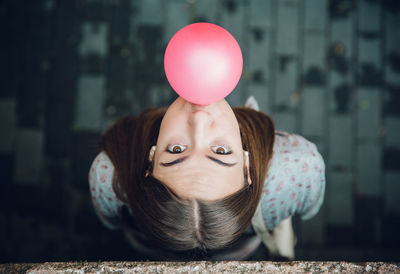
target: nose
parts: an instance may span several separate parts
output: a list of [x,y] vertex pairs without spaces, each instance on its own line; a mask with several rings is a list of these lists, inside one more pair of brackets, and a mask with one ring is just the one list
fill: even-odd
[[192,135],[194,143],[198,143],[202,140],[203,140],[205,136],[210,133],[210,129],[213,127],[214,121],[213,116],[209,113],[205,111],[201,110],[199,110],[192,112],[192,113],[189,120],[188,119],[189,125],[192,131]]

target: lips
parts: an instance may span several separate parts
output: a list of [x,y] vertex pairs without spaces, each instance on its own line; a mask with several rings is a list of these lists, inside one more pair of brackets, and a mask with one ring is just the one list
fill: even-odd
[[209,108],[208,106],[204,106],[192,104],[191,103],[192,113],[203,112],[208,114],[209,115],[211,114],[207,111]]

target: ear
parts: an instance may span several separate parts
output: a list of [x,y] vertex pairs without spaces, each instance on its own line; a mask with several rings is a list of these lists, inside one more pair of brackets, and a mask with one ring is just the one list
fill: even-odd
[[152,146],[149,153],[149,160],[152,164],[154,157],[154,155],[156,150],[156,146]]
[[248,151],[244,151],[244,168],[246,169],[247,175],[247,180],[249,185],[253,184],[252,183],[251,177],[250,174],[250,168],[249,157],[249,153]]
[[[153,163],[154,155],[156,150],[156,146],[152,146],[149,153],[149,162],[152,163]],[[150,168],[151,170],[150,166],[146,171],[145,174],[146,179],[150,174]]]

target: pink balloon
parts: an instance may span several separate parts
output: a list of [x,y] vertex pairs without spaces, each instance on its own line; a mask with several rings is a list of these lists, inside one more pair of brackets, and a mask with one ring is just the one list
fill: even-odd
[[167,46],[164,57],[164,67],[167,79],[176,93],[189,102],[200,105],[207,105],[222,99],[232,92],[241,77],[243,65],[243,59],[241,50],[239,45],[235,39],[228,31],[221,27],[210,23],[194,23],[181,29],[172,37]]

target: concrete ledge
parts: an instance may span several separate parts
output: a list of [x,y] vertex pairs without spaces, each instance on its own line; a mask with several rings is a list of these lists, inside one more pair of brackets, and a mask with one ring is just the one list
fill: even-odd
[[68,262],[12,264],[4,264],[0,265],[0,273],[81,273],[369,273],[400,273],[400,262],[393,263],[375,262],[352,263],[350,262],[327,262],[305,261],[281,262],[262,261],[258,262],[238,261],[212,262],[208,261],[201,261],[197,262]]

